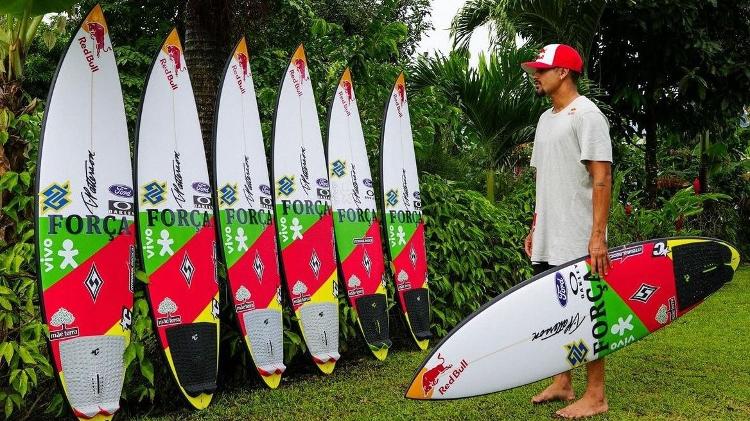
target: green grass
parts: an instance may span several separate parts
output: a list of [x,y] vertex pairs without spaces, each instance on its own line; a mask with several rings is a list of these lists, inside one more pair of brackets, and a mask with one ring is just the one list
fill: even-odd
[[[608,414],[592,418],[617,420],[638,418],[680,420],[709,419],[750,419],[750,267],[744,265],[737,273],[733,281],[693,311],[666,328],[607,358],[607,388],[610,410]],[[546,381],[482,397],[443,402],[423,402],[404,399],[402,394],[427,353],[413,351],[405,344],[396,348],[383,363],[363,353],[345,356],[331,376],[318,375],[313,371],[288,373],[278,390],[264,389],[257,381],[218,392],[209,408],[200,412],[187,409],[179,396],[173,397],[175,408],[148,414],[129,414],[138,418],[158,420],[295,419],[480,419],[547,419],[564,404],[532,406],[529,397],[547,385]],[[574,371],[574,386],[580,394],[584,386],[584,369]]]

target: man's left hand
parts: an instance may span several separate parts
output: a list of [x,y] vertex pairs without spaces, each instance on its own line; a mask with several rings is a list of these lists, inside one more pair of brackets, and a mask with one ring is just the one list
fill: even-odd
[[588,248],[591,259],[591,272],[595,275],[606,275],[610,266],[610,260],[608,254],[608,249],[606,241],[604,237],[600,235],[592,235],[592,236],[589,242]]

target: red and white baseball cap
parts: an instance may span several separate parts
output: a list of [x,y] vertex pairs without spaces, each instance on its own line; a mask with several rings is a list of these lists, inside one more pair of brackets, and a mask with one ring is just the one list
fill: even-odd
[[525,62],[520,65],[527,72],[532,73],[536,69],[546,69],[558,67],[565,68],[581,73],[583,68],[583,61],[579,53],[571,46],[564,44],[550,44],[541,49],[535,61]]

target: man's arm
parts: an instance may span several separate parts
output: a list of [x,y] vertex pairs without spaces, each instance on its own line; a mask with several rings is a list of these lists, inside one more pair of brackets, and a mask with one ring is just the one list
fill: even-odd
[[608,254],[608,249],[606,241],[606,233],[612,188],[612,184],[611,163],[604,161],[585,161],[586,166],[589,173],[592,178],[593,188],[592,198],[593,206],[593,223],[591,236],[588,247],[591,258],[592,274],[606,274],[610,266]]

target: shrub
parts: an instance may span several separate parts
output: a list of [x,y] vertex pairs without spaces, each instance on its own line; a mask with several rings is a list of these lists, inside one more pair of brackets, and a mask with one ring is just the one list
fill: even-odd
[[436,176],[424,175],[421,180],[421,192],[425,205],[423,210],[425,222],[432,310],[432,328],[438,336],[442,336],[465,317],[494,296],[529,277],[531,272],[527,257],[523,254],[523,240],[528,232],[528,225],[523,222],[523,208],[512,206],[499,207],[494,205],[478,192],[456,188],[454,183]]

